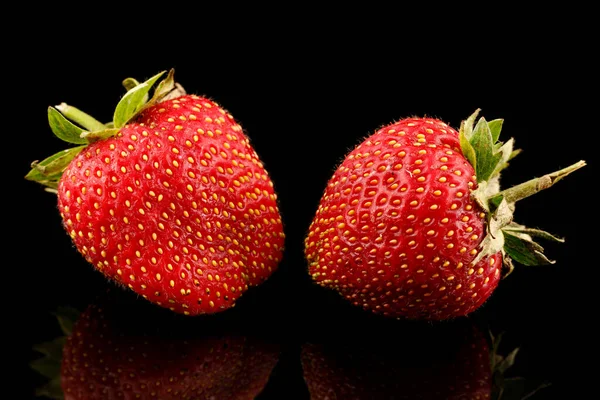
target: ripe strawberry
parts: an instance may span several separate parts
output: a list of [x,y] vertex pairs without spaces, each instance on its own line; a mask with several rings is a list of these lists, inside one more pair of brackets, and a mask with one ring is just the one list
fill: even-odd
[[[181,87],[174,84],[172,71],[157,87],[150,101],[147,93],[162,73],[141,84],[129,78],[123,84],[130,89],[117,105],[113,123],[103,124],[78,110],[64,104],[48,110],[51,129],[62,139],[80,145],[33,164],[33,168],[26,178],[46,185],[58,193],[58,208],[64,224],[77,249],[99,272],[131,289],[150,301],[179,313],[191,315],[216,312],[230,308],[249,287],[257,285],[273,273],[282,257],[284,232],[272,181],[241,127],[229,113],[209,98],[185,94]],[[66,119],[83,126],[85,130]]]
[[[62,341],[61,356],[54,371],[57,376],[47,376],[53,380],[45,387],[38,389],[40,393],[63,395],[66,400],[120,399],[254,399],[264,389],[279,358],[279,345],[256,336],[247,334],[226,320],[213,320],[208,327],[205,321],[186,318],[155,307],[146,302],[109,292],[106,296],[89,305],[74,321],[71,330]],[[53,359],[47,358],[40,365],[47,365]]]
[[527,228],[512,222],[515,202],[548,187],[569,173],[585,165],[584,160],[561,170],[502,191],[499,187],[499,174],[519,151],[513,151],[513,140],[497,143],[503,120],[486,121],[483,117],[474,125],[478,110],[462,124],[459,133],[441,120],[430,118],[406,118],[379,129],[348,154],[329,181],[305,240],[305,252],[311,276],[319,285],[336,290],[353,304],[374,312],[399,318],[440,320],[467,315],[481,306],[497,287],[500,279],[513,269],[512,259],[526,266],[552,262],[543,255],[541,246],[533,241],[532,236],[561,241],[546,232]]

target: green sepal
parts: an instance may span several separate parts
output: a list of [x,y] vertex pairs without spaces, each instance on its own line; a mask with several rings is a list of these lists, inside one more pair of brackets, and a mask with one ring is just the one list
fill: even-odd
[[471,192],[471,197],[486,213],[487,219],[486,234],[479,246],[479,252],[472,262],[473,266],[485,257],[501,251],[503,258],[503,279],[514,269],[513,261],[526,265],[541,265],[555,263],[543,255],[543,247],[534,241],[533,236],[548,240],[563,241],[542,230],[525,228],[512,222],[516,202],[547,188],[574,171],[586,165],[586,162],[582,160],[558,171],[528,181],[504,190],[500,190],[500,174],[514,157],[520,153],[519,149],[514,149],[514,142],[512,138],[505,143],[498,141],[504,120],[497,119],[487,122],[482,116],[473,128],[473,124],[480,110],[478,109],[462,123],[459,132],[460,145],[464,156],[473,167],[477,178],[478,187]]
[[69,121],[63,114],[53,107],[48,107],[48,119],[51,130],[58,138],[66,142],[76,144],[85,144],[88,142],[80,136],[84,131],[83,129]]
[[60,361],[62,357],[62,351],[66,338],[62,336],[51,341],[33,345],[33,350],[42,354],[44,356],[34,360],[30,363],[30,367],[41,375],[50,379],[54,378],[57,371],[57,366],[60,365]]
[[460,144],[462,152],[465,157],[473,167],[476,171],[477,165],[477,161],[475,149],[474,149],[467,136],[465,129],[465,125],[463,122],[459,131],[459,136]]
[[531,266],[553,264],[556,262],[548,259],[543,253],[543,247],[534,241],[532,237],[539,237],[548,240],[558,242],[563,242],[565,241],[545,231],[523,227],[517,224],[513,223],[503,228],[505,243],[504,249],[509,256],[515,261],[526,266]]
[[462,130],[464,134],[466,138],[466,139],[470,141],[473,134],[473,127],[476,119],[481,109],[478,108],[465,120],[461,123],[461,132]]
[[476,162],[474,167],[475,169],[477,178],[479,182],[489,180],[497,165],[501,158],[501,153],[494,153],[494,142],[492,138],[492,133],[486,120],[482,116],[478,122],[473,131],[471,139],[469,141],[473,148],[474,149]]
[[63,334],[68,335],[72,334],[72,329],[75,322],[79,317],[80,311],[73,307],[66,306],[62,306],[57,308],[55,312],[51,313],[56,317]]
[[64,400],[64,393],[61,386],[61,382],[60,378],[55,378],[40,388],[36,389],[35,394],[38,397],[47,397],[56,400]]
[[61,151],[47,158],[40,162],[33,162],[31,166],[32,168],[26,176],[25,174],[25,179],[39,183],[53,189],[57,189],[61,175],[72,160],[85,146],[78,146]]
[[488,126],[492,135],[492,142],[495,143],[499,140],[499,138],[502,128],[504,120],[502,119],[496,119],[488,122]]
[[[505,247],[505,237],[502,228],[511,223],[514,210],[509,203],[503,199],[496,205],[492,205],[488,203],[484,203],[486,207],[487,223],[486,234],[479,247],[480,249],[477,255],[472,262],[472,265],[475,265],[486,256],[492,255],[502,251]],[[480,188],[485,191],[484,187]],[[478,200],[478,197],[474,197]]]
[[510,384],[510,378],[506,379],[505,375],[506,371],[514,365],[519,348],[514,348],[506,357],[500,354],[499,348],[502,337],[504,333],[502,332],[495,337],[491,331],[489,333],[491,343],[490,350],[490,365],[492,373],[492,394],[491,398],[495,400],[505,399],[504,395],[506,391],[512,389],[506,386]]
[[121,128],[140,111],[145,104],[149,90],[155,83],[166,71],[162,71],[146,81],[138,85],[131,89],[122,97],[117,106],[113,118],[114,128]]
[[128,91],[134,88],[140,84],[141,83],[134,78],[129,77],[129,78],[124,79],[122,82],[122,84],[126,90],[127,91]]
[[165,72],[163,71],[144,82],[140,83],[135,78],[128,78],[123,81],[123,85],[128,91],[119,102],[113,115],[113,121],[104,124],[78,109],[63,103],[48,109],[48,117],[51,129],[55,135],[64,141],[82,146],[69,149],[55,154],[40,162],[33,162],[25,178],[45,185],[47,191],[55,193],[62,174],[72,159],[88,144],[114,136],[118,133],[120,129],[145,108],[164,100],[181,96],[186,94],[185,90],[174,81],[174,69],[171,69],[165,79],[158,83],[151,99],[149,100],[149,91]]
[[550,386],[550,383],[546,382],[534,386],[529,384],[525,378],[517,376],[509,377],[506,376],[507,372],[515,363],[519,348],[515,348],[507,356],[502,356],[499,351],[499,344],[502,336],[502,332],[496,337],[489,331],[491,341],[490,356],[490,361],[492,373],[492,389],[491,400],[523,400],[532,398],[533,395],[544,388]]
[[[40,343],[33,346],[33,350],[40,353],[45,357],[55,360],[60,360],[62,356],[62,349],[64,345],[65,341],[65,337],[61,336],[51,341],[47,342]],[[41,372],[34,368],[36,371]],[[50,376],[43,375],[48,377],[52,377]]]
[[41,386],[36,389],[35,394],[39,397],[45,396],[54,399],[63,399],[64,397],[61,385],[61,378],[60,374],[63,349],[66,342],[66,338],[72,334],[73,325],[80,315],[80,311],[75,308],[68,306],[59,307],[52,314],[56,317],[63,334],[51,341],[37,344],[33,346],[33,350],[42,354],[40,358],[33,360],[29,365],[31,369],[37,372],[48,380]]
[[489,198],[487,202],[483,202],[486,204],[486,208],[491,209],[496,209],[502,201],[505,201],[504,196],[501,194],[497,194],[490,198]]
[[32,349],[44,355],[43,356],[29,363],[30,368],[48,380],[41,386],[35,389],[35,395],[38,397],[48,397],[54,399],[64,399],[64,394],[61,385],[61,378],[60,374],[63,348],[67,339],[64,335],[51,341],[35,345]]
[[512,223],[502,229],[504,229],[504,231],[520,233],[529,235],[533,237],[537,237],[546,240],[559,243],[564,243],[565,240],[547,232],[539,229],[531,228],[526,227],[515,223]]
[[80,135],[89,143],[115,136],[119,131],[121,129],[115,128],[108,128],[101,131],[88,132],[84,132]]
[[496,177],[506,164],[509,155],[506,153],[510,145],[504,147],[503,143],[498,142],[503,123],[503,119],[497,119],[487,122],[482,116],[474,127],[475,121],[481,109],[477,109],[474,113],[469,116],[466,120],[462,121],[459,131],[459,138],[461,150],[465,157],[473,167],[475,171],[478,183],[486,182]]
[[171,69],[163,80],[159,82],[155,90],[151,99],[149,100],[144,108],[157,103],[164,99],[164,98],[176,88],[176,84],[174,78],[174,69]]
[[86,130],[91,131],[101,130],[105,129],[105,125],[100,122],[88,114],[78,109],[63,102],[55,107],[56,109],[62,113],[65,117],[81,126]]
[[510,160],[520,152],[513,150],[514,143],[514,139],[512,138],[505,143],[499,143],[497,149],[495,150],[500,157],[491,175],[492,177],[499,176],[500,172],[508,166],[508,161]]
[[516,157],[516,156],[522,152],[522,149],[516,149],[512,151],[507,161],[509,161]]

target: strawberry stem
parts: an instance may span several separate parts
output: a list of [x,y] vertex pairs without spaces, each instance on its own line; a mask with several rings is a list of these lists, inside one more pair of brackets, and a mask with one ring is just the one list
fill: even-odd
[[76,108],[65,103],[62,103],[54,108],[58,109],[65,117],[80,125],[87,130],[92,132],[105,130],[107,127],[103,124],[91,116]]
[[530,196],[550,187],[562,178],[586,165],[585,161],[582,160],[563,169],[550,173],[538,178],[535,178],[499,192],[488,199],[493,203],[497,204],[503,199],[510,203],[515,203],[515,202]]

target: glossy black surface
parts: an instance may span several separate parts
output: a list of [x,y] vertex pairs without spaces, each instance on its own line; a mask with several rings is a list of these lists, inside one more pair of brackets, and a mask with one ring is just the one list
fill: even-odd
[[[313,348],[322,367],[330,356],[340,364],[330,368],[345,385],[386,398],[402,398],[417,390],[431,391],[436,382],[448,385],[465,365],[459,341],[448,341],[448,337],[466,338],[459,333],[468,326],[485,333],[504,334],[499,353],[506,355],[516,347],[520,349],[506,377],[522,377],[528,391],[549,383],[530,399],[578,399],[592,381],[595,347],[590,339],[597,314],[595,292],[596,269],[589,223],[598,216],[589,189],[595,178],[597,116],[580,112],[589,103],[581,96],[597,86],[597,78],[591,78],[591,61],[585,51],[574,51],[570,41],[555,40],[550,22],[539,34],[525,31],[539,42],[501,39],[474,44],[468,39],[445,52],[440,43],[412,44],[392,31],[361,46],[360,35],[323,41],[289,39],[285,47],[267,40],[203,41],[195,53],[188,44],[160,54],[145,52],[143,57],[119,56],[106,63],[43,58],[38,56],[48,45],[47,41],[26,42],[28,51],[19,58],[23,65],[44,65],[30,73],[20,68],[19,109],[19,150],[9,172],[15,183],[10,192],[15,201],[5,213],[16,232],[4,250],[19,249],[2,263],[13,274],[3,282],[10,294],[8,324],[21,344],[13,369],[21,383],[14,398],[30,398],[45,380],[28,365],[40,356],[32,347],[62,334],[53,312],[62,305],[86,310],[112,285],[81,258],[61,226],[54,195],[44,192],[40,186],[23,180],[30,163],[64,148],[47,127],[46,107],[66,101],[105,121],[124,92],[119,82],[128,76],[145,79],[164,69],[175,68],[175,77],[189,92],[208,95],[228,109],[243,126],[276,185],[286,231],[286,253],[278,271],[264,284],[246,293],[235,308],[222,314],[177,322],[186,336],[198,332],[199,341],[208,330],[225,339],[224,328],[278,347],[278,357],[259,399],[309,399],[301,353],[310,342],[326,346]],[[590,164],[550,189],[518,204],[515,216],[520,223],[545,229],[567,239],[564,244],[544,243],[547,255],[558,263],[546,267],[518,267],[499,287],[486,304],[467,319],[442,324],[414,323],[385,319],[352,307],[336,295],[311,284],[302,252],[303,240],[326,182],[345,153],[376,128],[405,116],[424,115],[441,118],[455,127],[478,107],[487,119],[504,118],[503,138],[515,137],[516,146],[524,150],[505,172],[503,182],[506,187],[584,159]],[[134,315],[141,307],[148,318],[163,321],[173,317],[124,293],[123,312]],[[108,44],[100,41],[96,53],[110,53]],[[127,317],[114,322],[127,332]]]

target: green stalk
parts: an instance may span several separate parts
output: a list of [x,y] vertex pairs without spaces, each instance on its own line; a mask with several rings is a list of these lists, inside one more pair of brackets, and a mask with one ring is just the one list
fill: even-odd
[[66,117],[72,121],[80,125],[87,130],[91,132],[100,131],[104,130],[107,128],[105,125],[89,115],[78,109],[65,103],[61,103],[55,107],[57,109]]
[[495,203],[503,198],[509,203],[515,203],[515,202],[530,196],[550,187],[558,181],[573,172],[581,168],[587,164],[582,160],[565,168],[543,176],[538,178],[535,178],[512,187],[504,190],[490,197],[491,202]]

